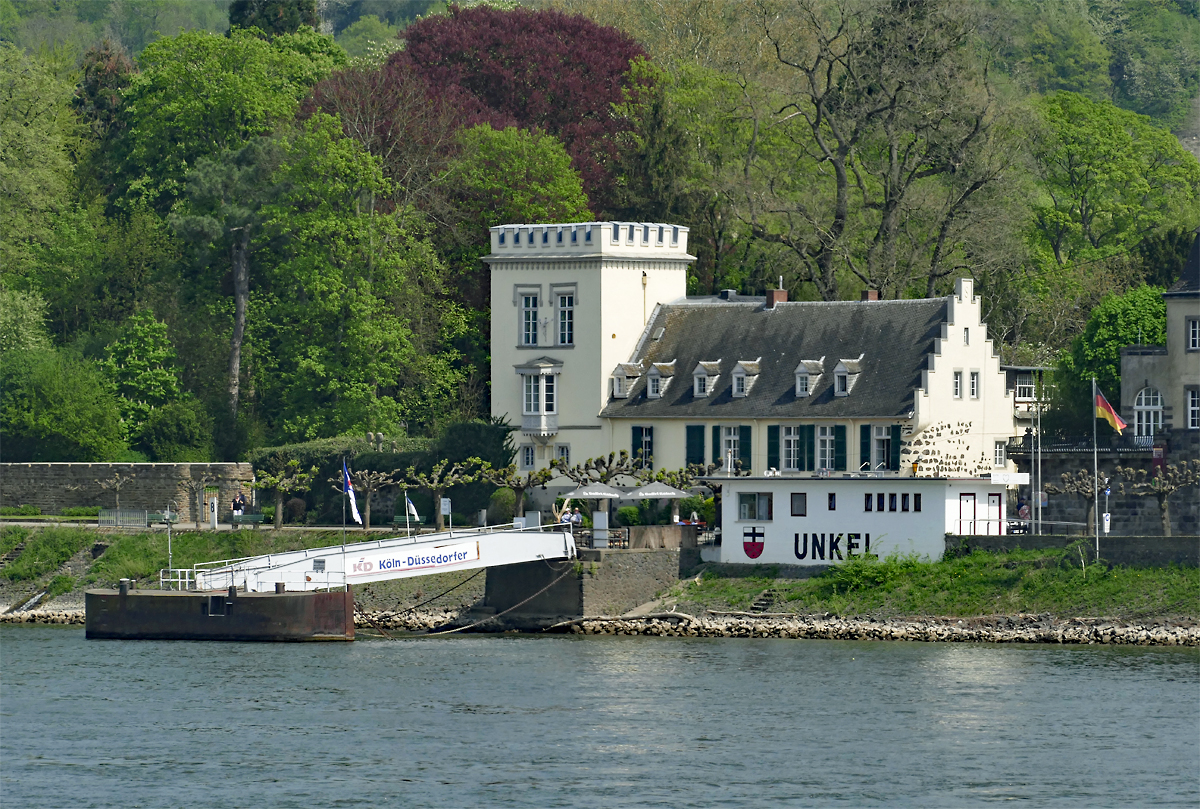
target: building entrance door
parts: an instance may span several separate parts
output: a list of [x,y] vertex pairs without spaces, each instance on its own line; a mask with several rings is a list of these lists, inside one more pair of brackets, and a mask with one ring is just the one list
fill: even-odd
[[973,535],[975,531],[976,496],[973,494],[960,494],[959,511],[959,535]]

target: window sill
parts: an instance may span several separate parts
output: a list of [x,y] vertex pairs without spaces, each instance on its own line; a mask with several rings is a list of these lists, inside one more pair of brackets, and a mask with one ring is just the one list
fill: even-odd
[[550,345],[519,345],[515,346],[516,350],[538,350],[545,351],[572,350],[575,346],[575,344],[563,345],[558,345],[552,344]]

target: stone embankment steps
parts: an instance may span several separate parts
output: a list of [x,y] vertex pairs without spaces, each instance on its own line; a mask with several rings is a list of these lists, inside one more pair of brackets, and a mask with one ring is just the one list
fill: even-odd
[[21,554],[25,547],[25,542],[21,542],[2,557],[0,557],[0,570],[2,570],[6,567]]
[[760,593],[750,608],[750,613],[761,614],[767,612],[770,608],[776,604],[779,594],[774,588],[770,588]]

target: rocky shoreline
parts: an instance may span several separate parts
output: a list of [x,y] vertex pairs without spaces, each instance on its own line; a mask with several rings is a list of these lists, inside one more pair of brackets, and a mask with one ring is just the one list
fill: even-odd
[[[535,630],[582,635],[737,638],[778,638],[942,642],[1080,644],[1200,647],[1200,623],[1193,620],[1160,621],[1144,623],[1098,618],[1057,619],[1047,615],[992,616],[966,619],[944,618],[900,619],[849,618],[831,615],[735,614],[692,615],[673,611],[638,617],[598,617],[534,624],[478,616],[482,622],[475,626],[470,613],[452,610],[416,611],[358,611],[355,625],[360,629],[417,633],[470,626],[470,631],[488,633],[518,630]],[[0,614],[0,623],[84,625],[83,609],[47,609]]]

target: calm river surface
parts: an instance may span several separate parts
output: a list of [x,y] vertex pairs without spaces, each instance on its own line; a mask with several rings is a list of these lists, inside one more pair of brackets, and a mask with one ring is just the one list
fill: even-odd
[[1200,654],[1198,650],[819,641],[485,636],[307,645],[86,641],[81,628],[6,626],[0,628],[0,802],[5,807],[386,807],[867,806],[962,807],[1018,800],[1032,806],[1196,806],[1200,799]]

